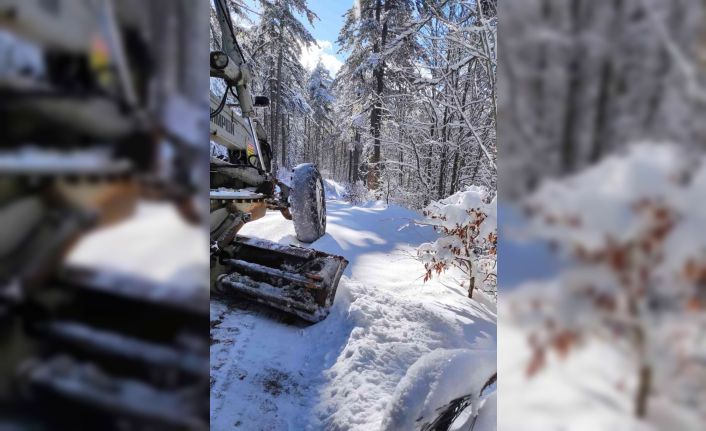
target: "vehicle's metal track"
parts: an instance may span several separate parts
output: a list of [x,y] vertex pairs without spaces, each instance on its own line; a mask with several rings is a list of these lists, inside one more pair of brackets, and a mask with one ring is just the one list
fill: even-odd
[[0,413],[7,412],[19,429],[207,430],[209,425],[208,416],[209,347],[205,337],[208,321],[208,289],[171,286],[129,276],[86,268],[67,267],[44,286],[33,291],[21,305],[0,309],[0,350],[10,353],[0,363]]

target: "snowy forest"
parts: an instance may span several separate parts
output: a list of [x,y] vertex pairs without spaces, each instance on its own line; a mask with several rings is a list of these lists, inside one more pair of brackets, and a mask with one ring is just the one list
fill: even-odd
[[[308,71],[301,62],[301,51],[317,43],[304,23],[315,25],[318,19],[304,1],[257,1],[252,4],[237,0],[228,3],[235,21],[237,35],[254,73],[254,93],[269,97],[270,107],[260,111],[260,121],[268,134],[276,171],[292,167],[302,162],[315,162],[325,177],[347,184],[352,199],[364,195],[418,209],[472,185],[482,185],[494,190],[497,176],[497,153],[495,131],[498,97],[495,91],[497,12],[495,2],[456,1],[366,0],[355,2],[347,12],[337,42],[347,58],[335,77],[320,63]],[[212,9],[211,26],[211,49],[218,49],[219,29]]]
[[[366,0],[339,2],[296,0],[227,0],[236,38],[252,76],[251,93],[269,98],[269,105],[254,110],[266,142],[280,194],[290,190],[285,208],[273,206],[240,229],[235,242],[267,241],[272,249],[322,253],[345,262],[326,317],[304,327],[257,308],[211,295],[211,429],[413,430],[418,429],[496,430],[497,184],[496,128],[498,100],[496,89],[498,12],[493,0]],[[307,226],[326,226],[309,241],[297,229],[298,218],[322,212],[298,211],[297,189],[317,191],[308,201],[324,207],[326,216]],[[212,118],[218,118],[224,105],[236,112],[244,105],[211,72]],[[221,33],[225,1],[211,4],[211,51],[228,50]],[[227,195],[240,198],[266,189],[238,190],[212,176],[211,188],[212,209]],[[231,158],[214,131],[210,145],[212,173]],[[246,286],[248,292],[262,296],[285,289],[254,283]],[[226,284],[239,273],[218,275],[219,287],[242,287]],[[300,180],[303,169],[321,174],[317,181]],[[317,292],[307,284],[293,299]],[[277,273],[310,266],[286,264]],[[286,310],[299,305],[282,301]]]
[[693,148],[703,147],[706,136],[706,129],[703,120],[706,106],[703,87],[698,85],[704,65],[704,24],[702,0],[659,1],[651,0],[625,0],[597,2],[578,0],[564,1],[546,0],[538,1],[506,0],[500,8],[504,12],[499,40],[500,117],[499,138],[504,144],[499,158],[502,166],[500,193],[507,198],[516,198],[537,187],[543,178],[563,176],[595,163],[635,142],[644,140],[678,142]]

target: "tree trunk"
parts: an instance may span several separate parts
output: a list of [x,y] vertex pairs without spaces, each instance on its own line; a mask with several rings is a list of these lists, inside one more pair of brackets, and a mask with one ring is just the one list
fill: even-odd
[[605,142],[608,136],[605,130],[608,107],[609,91],[613,73],[612,60],[608,58],[605,60],[601,70],[595,120],[593,143],[589,155],[589,161],[593,163],[597,162],[603,155]]
[[[616,68],[615,61],[612,51],[604,53],[605,57],[601,66],[600,77],[594,125],[593,140],[588,157],[590,163],[595,163],[602,158],[606,150],[610,146],[609,141],[611,137],[609,133],[608,120],[613,110],[615,95]],[[615,29],[620,29],[620,23],[624,21],[623,14],[623,1],[614,1],[613,3],[613,36],[617,37]]]
[[304,154],[303,161],[307,163],[310,159],[309,134],[309,121],[308,117],[304,117],[304,143],[303,148]]
[[360,171],[359,167],[361,150],[360,133],[356,130],[354,134],[354,144],[353,157],[352,178],[352,182],[354,183],[360,180]]
[[[370,159],[370,165],[368,169],[368,187],[371,191],[379,187],[381,153],[380,144],[382,109],[382,100],[384,89],[384,76],[385,62],[381,59],[376,66],[373,73],[375,82],[375,88],[374,95],[375,99],[373,108],[371,112],[371,131],[373,138],[373,150]],[[377,40],[373,47],[373,52],[379,54],[383,51],[385,46],[388,30],[387,12],[389,11],[392,0],[386,0],[384,5],[385,19],[383,23],[379,43]],[[381,4],[382,0],[377,0],[375,11],[375,18],[378,24],[381,22],[382,16],[383,5]]]
[[481,150],[478,150],[477,153],[475,163],[473,167],[472,175],[470,179],[470,184],[475,184],[476,177],[479,170],[480,165],[482,161],[482,154]]
[[[441,153],[441,157],[440,161],[438,181],[437,186],[437,199],[441,200],[444,196],[445,188],[445,174],[447,159],[447,137],[448,127],[447,123],[448,119],[448,107],[445,107],[442,121],[441,138],[441,146],[442,144]],[[446,88],[445,91],[446,94]]]
[[639,370],[638,379],[638,385],[635,397],[635,416],[642,419],[646,417],[648,409],[648,402],[651,391],[652,381],[652,368],[648,365],[642,365]]
[[321,130],[321,126],[319,125],[316,129],[316,137],[315,141],[316,143],[315,156],[316,154],[315,161],[315,165],[316,163],[318,167],[319,166],[321,165],[321,137],[322,135]]
[[437,199],[439,200],[444,198],[445,188],[445,174],[447,159],[447,150],[444,144],[442,147],[440,163],[439,169],[439,173],[437,187]]
[[460,148],[455,151],[454,155],[451,182],[451,194],[458,192],[458,182],[459,164]]
[[[652,369],[649,363],[645,361],[645,357],[647,350],[646,330],[638,323],[633,329],[634,349],[637,355],[639,363],[637,382],[637,386],[634,401],[634,413],[637,418],[646,418],[648,409],[648,402],[652,389]],[[639,323],[641,319],[640,310],[635,292],[632,292],[628,298],[628,309],[629,317]]]
[[402,150],[400,148],[399,155],[399,161],[400,165],[399,172],[399,177],[398,179],[400,188],[403,184],[404,176],[403,161],[404,163],[404,154]]
[[352,165],[352,149],[349,149],[348,152],[348,163],[347,178],[347,182],[350,184],[352,181],[352,169],[351,171]]
[[337,178],[336,177],[337,153],[336,148],[335,145],[332,149],[332,153],[331,168],[330,174],[333,178]]
[[578,114],[580,107],[578,106],[579,94],[578,94],[581,89],[581,77],[582,71],[580,65],[581,57],[583,54],[580,49],[581,39],[581,19],[580,15],[581,7],[581,0],[572,0],[570,6],[570,12],[572,23],[574,49],[572,51],[568,66],[568,86],[566,96],[565,116],[564,121],[562,138],[560,150],[561,173],[569,173],[573,171],[576,165],[576,158],[575,149],[579,143],[574,141],[576,137],[575,129],[578,118]]
[[[267,125],[269,132],[268,140],[272,154],[272,163],[273,171],[276,175],[277,170],[278,160],[278,156],[279,148],[275,144],[274,140],[275,128],[275,113],[273,104],[271,104],[269,108],[268,124]],[[269,96],[269,100],[274,101],[274,77],[270,77]]]
[[[280,123],[281,111],[281,84],[282,74],[283,52],[283,35],[284,31],[282,21],[280,18],[279,31],[279,41],[277,61],[276,82],[275,105],[274,109],[272,145],[273,149],[278,147],[279,136],[278,135]],[[282,142],[281,153],[282,166],[284,166],[285,154],[284,144]]]

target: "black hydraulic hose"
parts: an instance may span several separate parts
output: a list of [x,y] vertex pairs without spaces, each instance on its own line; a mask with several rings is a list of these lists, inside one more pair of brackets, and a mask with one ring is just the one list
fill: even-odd
[[218,115],[223,109],[226,103],[228,92],[231,88],[232,87],[228,86],[225,91],[221,100],[217,108],[210,114],[210,118],[212,118]]

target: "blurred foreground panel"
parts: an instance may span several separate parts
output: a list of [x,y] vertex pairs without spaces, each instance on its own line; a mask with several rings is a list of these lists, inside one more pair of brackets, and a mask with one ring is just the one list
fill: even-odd
[[207,253],[206,231],[201,222],[207,203],[196,196],[206,196],[207,88],[207,5],[191,1],[81,0],[0,0],[0,429],[37,429],[204,430],[208,428]]
[[599,2],[579,0],[505,0],[500,8],[499,73],[500,209],[499,282],[501,287],[499,341],[499,429],[503,431],[590,430],[706,430],[706,215],[706,122],[706,24],[703,1],[620,0]]

